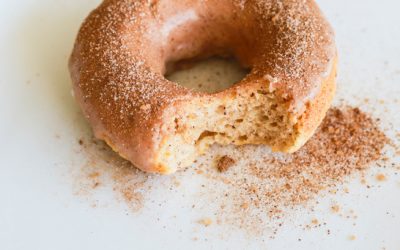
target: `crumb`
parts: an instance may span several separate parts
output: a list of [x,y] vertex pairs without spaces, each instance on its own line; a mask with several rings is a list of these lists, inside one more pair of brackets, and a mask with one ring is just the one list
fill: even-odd
[[352,241],[356,240],[356,236],[355,235],[351,235],[347,238]]
[[[298,151],[289,155],[272,153],[261,150],[261,146],[248,146],[235,148],[234,152],[240,154],[245,164],[244,168],[231,168],[236,161],[222,153],[216,167],[218,171],[207,166],[213,164],[214,158],[209,158],[205,164],[201,162],[193,168],[189,168],[180,173],[192,171],[214,181],[212,185],[207,185],[203,182],[198,194],[206,202],[210,201],[217,202],[213,220],[206,218],[197,222],[205,226],[221,223],[229,224],[252,233],[258,233],[266,228],[266,224],[277,222],[281,223],[287,211],[299,206],[313,206],[310,202],[316,199],[324,190],[328,190],[331,195],[343,191],[343,180],[354,174],[361,174],[362,178],[367,170],[384,157],[384,146],[389,144],[385,134],[380,130],[377,121],[357,108],[348,107],[330,108],[320,127],[309,141]],[[99,181],[100,176],[105,178],[110,177],[112,182],[112,190],[135,211],[139,211],[143,206],[152,184],[146,180],[158,178],[135,169],[128,161],[124,160],[111,150],[104,142],[84,137],[82,151],[87,152],[88,160],[84,174],[86,188],[92,189],[105,183]],[[178,179],[170,178],[167,185],[171,190],[179,186]],[[166,202],[162,200],[151,200],[152,204],[162,206]],[[263,157],[254,157],[254,149],[259,150],[263,153]],[[315,219],[307,228],[318,226],[321,222]],[[332,204],[332,212],[340,212],[339,206]],[[193,206],[187,205],[200,211],[202,206]],[[227,171],[223,176],[217,172]],[[356,215],[351,214],[351,219]],[[178,172],[177,178],[181,176]]]
[[249,208],[249,204],[247,202],[243,202],[245,203],[242,203],[240,207],[241,207],[241,209],[245,210]]
[[88,177],[93,179],[99,177],[100,175],[100,173],[98,172],[93,172],[89,174]]
[[316,225],[320,222],[316,219],[312,219],[311,223],[315,225]]
[[376,175],[376,180],[379,181],[385,181],[386,180],[386,176],[383,174],[380,174]]
[[231,167],[235,164],[235,160],[225,155],[226,156],[222,156],[218,161],[217,166],[218,171],[222,173],[223,172],[225,172]]
[[335,213],[338,213],[340,211],[340,207],[338,205],[334,205],[331,207],[331,211]]
[[207,227],[211,225],[212,224],[212,220],[209,218],[205,218],[200,220],[199,219],[198,223],[203,225]]

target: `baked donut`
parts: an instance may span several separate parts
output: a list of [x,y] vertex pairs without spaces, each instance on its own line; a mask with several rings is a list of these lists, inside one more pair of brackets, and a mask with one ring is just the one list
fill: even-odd
[[[148,172],[171,173],[180,168],[188,166],[213,143],[242,145],[247,144],[267,144],[275,151],[293,152],[300,148],[312,135],[324,117],[334,95],[337,57],[333,31],[316,4],[314,0],[106,0],[86,19],[80,30],[69,63],[75,96],[94,131],[95,136],[106,141],[115,151],[141,169]],[[249,68],[249,73],[243,80],[218,93],[198,93],[168,80],[164,76],[168,67],[181,60],[206,58],[214,56],[233,56],[245,67]]]

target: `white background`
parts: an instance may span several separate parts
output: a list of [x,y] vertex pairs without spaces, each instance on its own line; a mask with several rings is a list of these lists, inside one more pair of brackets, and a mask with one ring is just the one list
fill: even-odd
[[[180,210],[179,203],[184,202],[179,195],[168,194],[168,190],[155,190],[154,195],[169,197],[168,204],[161,209],[149,203],[141,213],[129,214],[124,204],[114,199],[112,192],[105,192],[95,199],[108,202],[106,206],[92,207],[89,201],[74,193],[74,181],[71,172],[79,171],[79,164],[85,160],[76,155],[77,139],[84,133],[89,133],[88,127],[70,93],[70,81],[67,68],[67,60],[80,24],[84,17],[100,2],[93,0],[24,0],[12,1],[0,0],[0,232],[0,249],[97,249],[247,249],[400,249],[400,177],[388,171],[389,179],[378,188],[368,190],[360,187],[357,180],[349,184],[350,194],[335,197],[340,203],[357,211],[358,218],[355,226],[349,221],[316,209],[316,213],[329,224],[332,234],[328,236],[325,228],[306,231],[289,225],[272,240],[258,241],[238,231],[221,238],[216,234],[224,234],[224,228],[205,228],[195,222],[201,215],[192,211]],[[382,118],[382,126],[389,128],[391,121],[396,129],[400,127],[399,103],[392,102],[400,96],[400,2],[395,0],[319,0],[320,6],[335,28],[340,58],[337,102],[342,99],[355,105],[362,103],[363,98],[370,98],[372,103],[381,99],[390,100],[384,105],[364,104],[363,108]],[[357,239],[350,241],[348,235],[355,235]],[[186,188],[190,187],[190,183],[181,185]],[[201,240],[194,241],[195,236]]]

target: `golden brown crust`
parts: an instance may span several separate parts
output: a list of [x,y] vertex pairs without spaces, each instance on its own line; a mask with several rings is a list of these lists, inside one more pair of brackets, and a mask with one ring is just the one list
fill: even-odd
[[[163,138],[163,118],[174,114],[174,106],[185,100],[196,98],[222,98],[261,84],[269,85],[270,90],[290,102],[291,112],[300,116],[305,110],[304,105],[317,97],[326,76],[332,73],[331,66],[335,57],[335,47],[332,29],[324,18],[313,0],[298,1],[294,0],[152,0],[106,0],[86,19],[78,35],[70,61],[70,68],[75,94],[97,137],[105,140],[121,155],[143,170],[153,172],[169,172],[168,167],[160,165],[157,161],[157,152]],[[199,94],[166,80],[163,76],[167,62],[183,59],[228,53],[234,54],[241,63],[251,67],[252,71],[244,80],[233,87],[215,95]],[[321,107],[321,112],[311,112],[302,119],[301,132],[309,135],[324,112]]]

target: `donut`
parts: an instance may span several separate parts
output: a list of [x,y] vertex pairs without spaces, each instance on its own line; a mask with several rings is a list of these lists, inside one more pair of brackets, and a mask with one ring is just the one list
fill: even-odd
[[[69,63],[74,93],[97,138],[105,141],[114,151],[137,167],[147,172],[168,174],[189,166],[214,143],[225,145],[263,144],[275,151],[291,153],[299,149],[313,134],[326,114],[335,93],[337,54],[333,31],[314,0],[106,0],[88,16],[80,28]],[[242,80],[228,88],[216,93],[197,92],[165,79],[165,73],[181,61],[206,59],[212,56],[235,57],[242,66],[249,69],[249,73]]]

